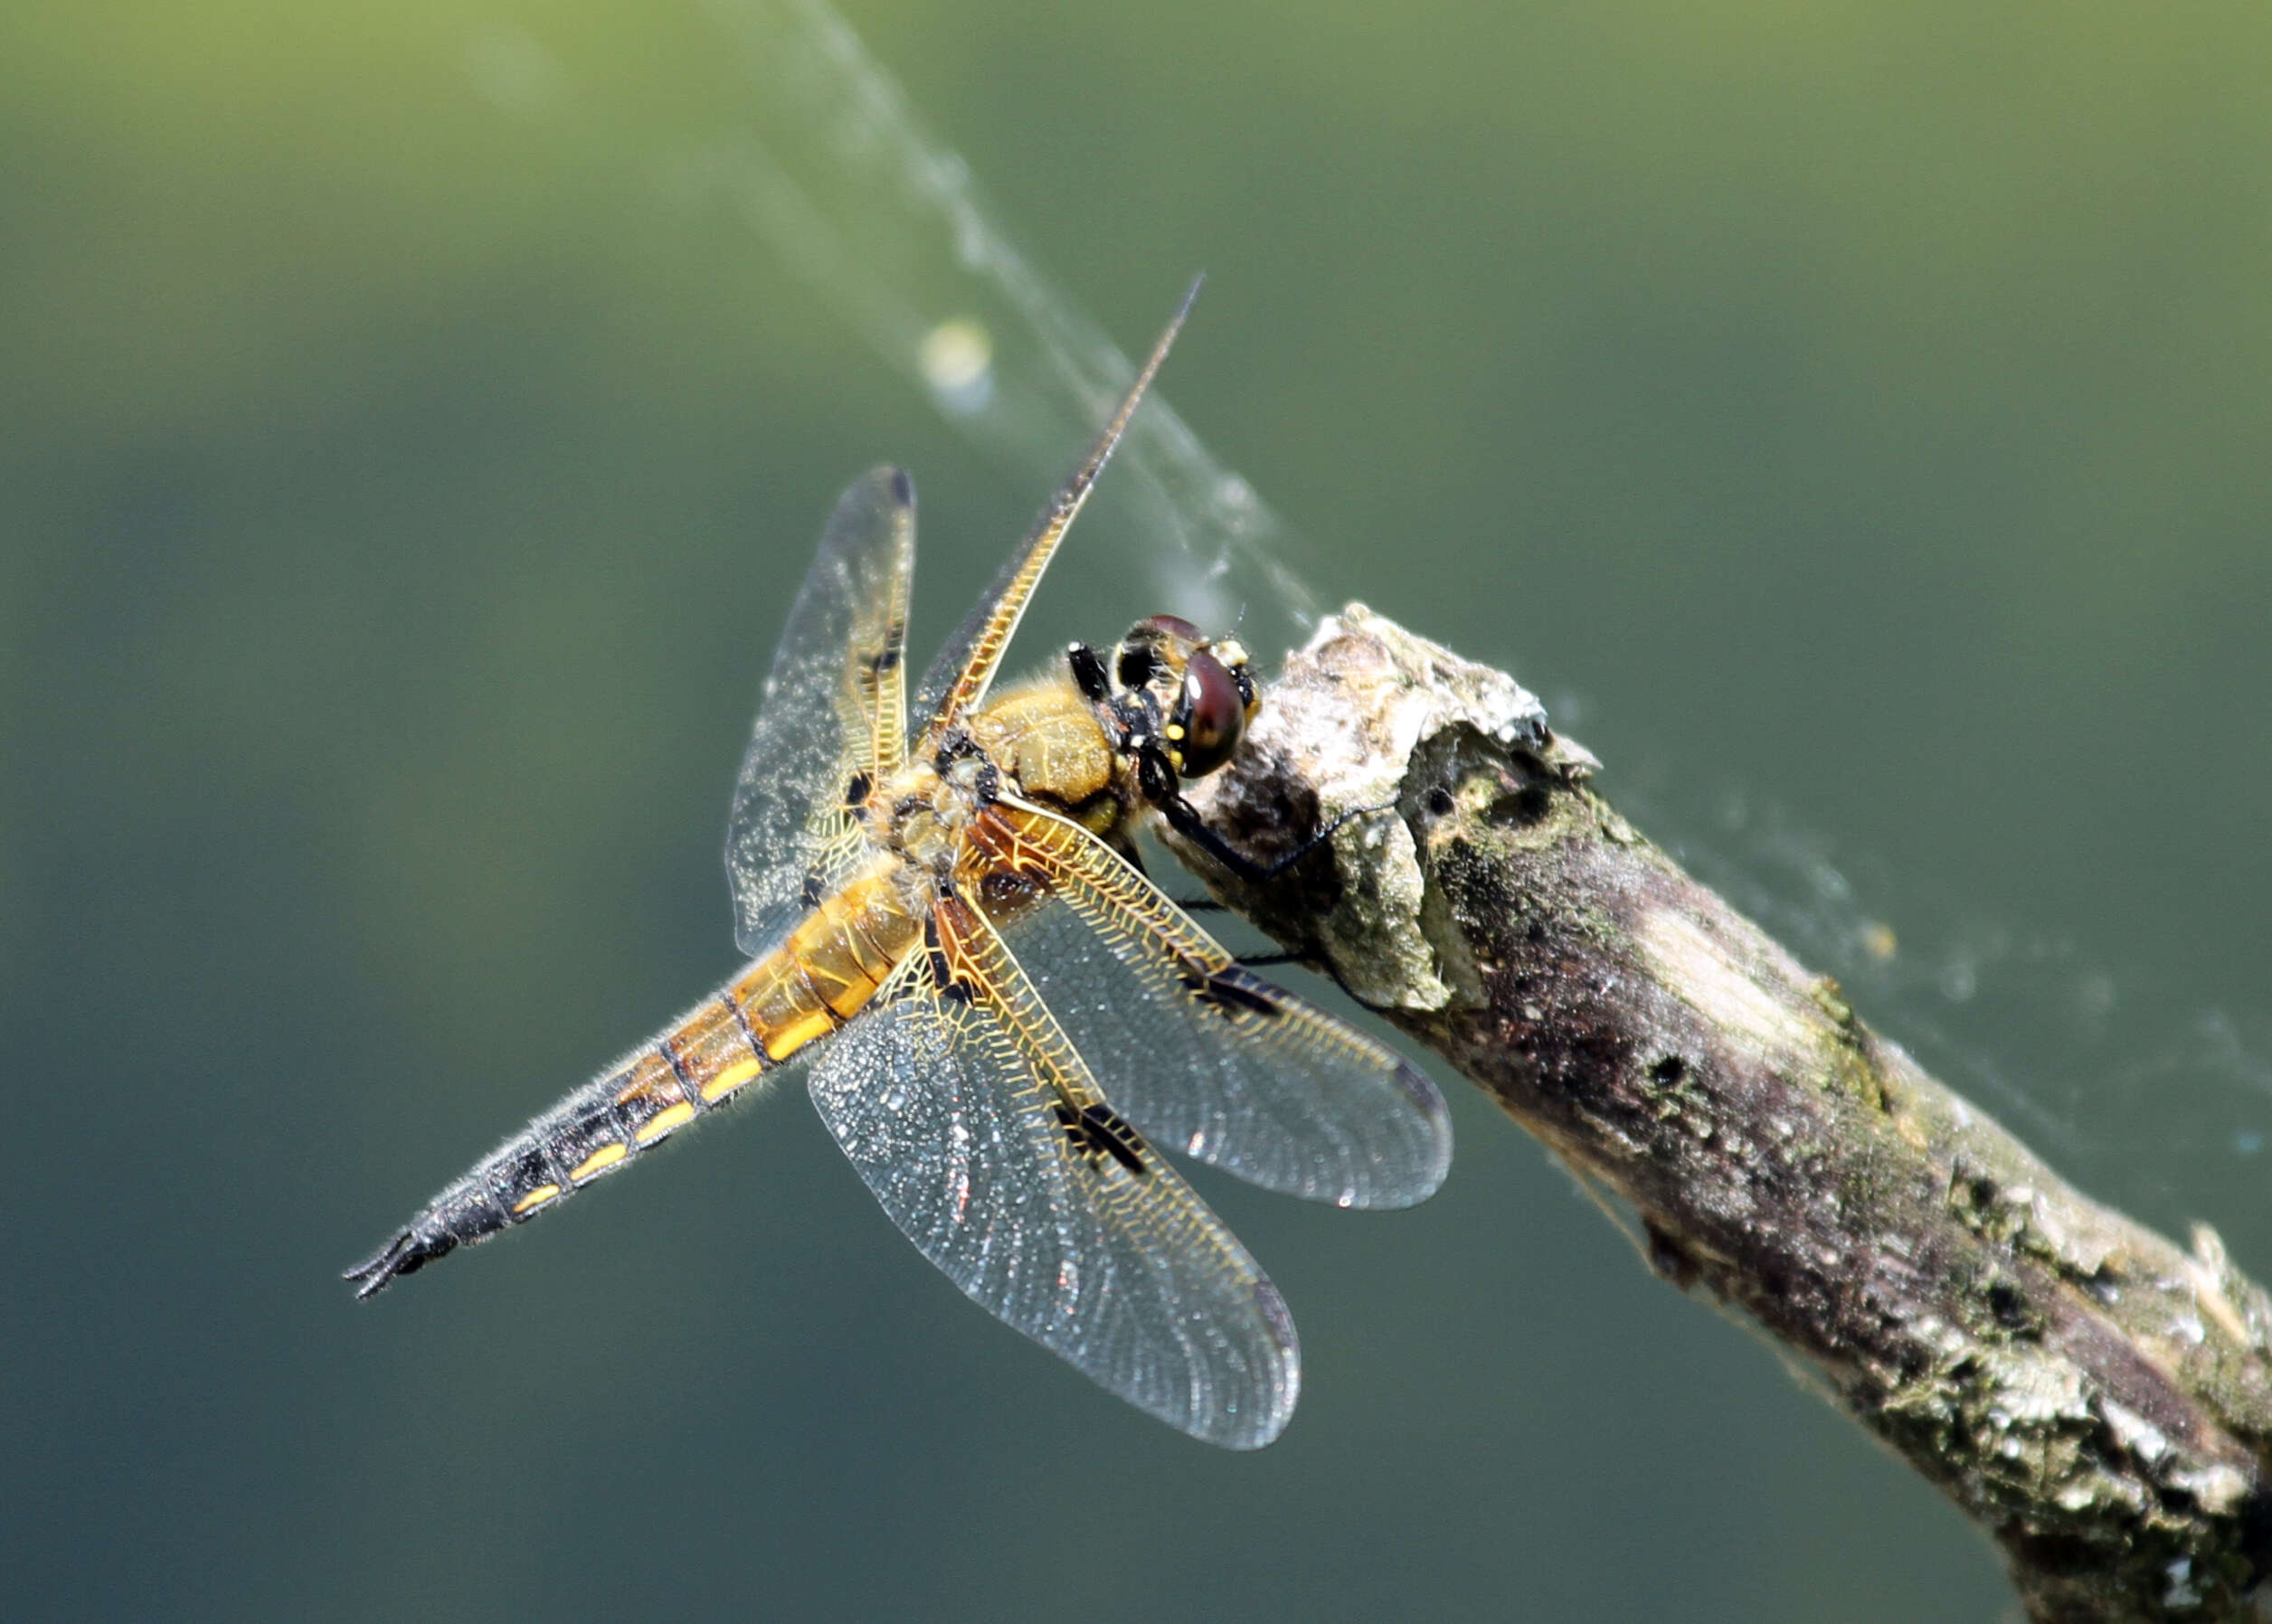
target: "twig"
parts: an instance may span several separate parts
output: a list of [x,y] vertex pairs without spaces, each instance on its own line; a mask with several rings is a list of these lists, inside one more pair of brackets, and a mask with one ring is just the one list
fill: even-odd
[[1194,795],[1213,825],[1264,859],[1345,811],[1395,801],[1397,813],[1355,819],[1324,853],[1263,888],[1214,877],[1216,893],[1449,1061],[1591,1182],[1632,1205],[1657,1273],[1741,1308],[1804,1361],[1847,1412],[1952,1497],[1999,1542],[2031,1619],[2043,1622],[2248,1618],[2272,1549],[2272,1300],[2229,1262],[2217,1235],[2198,1225],[2190,1251],[2077,1193],[2002,1128],[1859,1021],[1831,978],[1813,975],[1629,826],[1586,781],[1597,763],[1548,729],[1538,703],[1513,683],[1351,605],[1289,661],[1240,760]]

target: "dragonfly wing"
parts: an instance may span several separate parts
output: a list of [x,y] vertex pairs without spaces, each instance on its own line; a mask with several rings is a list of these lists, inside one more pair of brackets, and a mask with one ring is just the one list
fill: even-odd
[[904,637],[914,553],[914,494],[903,471],[884,467],[861,477],[839,498],[793,606],[773,661],[734,791],[725,853],[739,947],[753,957],[765,950],[811,902],[865,858],[866,844],[854,808],[866,788],[900,766],[905,749]]
[[949,722],[981,703],[1031,597],[1057,547],[1084,504],[1094,481],[1112,455],[1188,316],[1201,284],[1195,280],[1112,417],[1092,444],[1081,464],[1053,496],[1020,545],[929,666],[918,691],[918,710],[926,721]]
[[1299,1346],[1283,1301],[1245,1250],[1175,1172],[1124,1125],[1114,1138],[1092,1081],[1064,1070],[1070,1050],[1027,1029],[1039,1005],[997,943],[985,977],[942,978],[942,953],[915,954],[871,1007],[828,1044],[809,1082],[817,1109],[887,1213],[925,1255],[972,1299],[1131,1404],[1205,1441],[1234,1449],[1261,1448],[1282,1431],[1299,1393]]
[[1448,1111],[1434,1084],[1389,1048],[1247,970],[1145,877],[1084,828],[1037,807],[1001,806],[990,814],[1012,833],[1002,845],[1031,887],[988,904],[1001,934],[1085,1056],[1091,1056],[1106,1095],[1153,1139],[1266,1188],[1346,1206],[1402,1208],[1432,1195],[1448,1172],[1453,1141]]

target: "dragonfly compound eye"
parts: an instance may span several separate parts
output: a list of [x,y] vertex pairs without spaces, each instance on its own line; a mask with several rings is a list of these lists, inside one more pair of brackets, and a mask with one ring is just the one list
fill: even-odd
[[1233,671],[1205,647],[1193,651],[1186,666],[1179,696],[1164,732],[1171,763],[1182,778],[1203,777],[1226,763],[1241,741],[1249,712],[1248,693]]

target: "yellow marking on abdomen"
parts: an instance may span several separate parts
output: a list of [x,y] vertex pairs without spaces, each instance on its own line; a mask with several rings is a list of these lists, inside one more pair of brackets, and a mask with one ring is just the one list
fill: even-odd
[[605,1146],[594,1151],[569,1173],[571,1184],[580,1183],[622,1160],[628,1153],[628,1146],[620,1143]]
[[651,1143],[693,1119],[696,1109],[690,1103],[682,1101],[666,1109],[639,1130],[635,1137],[637,1143],[643,1147]]
[[881,864],[824,899],[779,947],[731,984],[726,994],[770,1061],[781,1062],[836,1030],[859,1011],[920,935],[920,925],[906,911],[886,864]]
[[649,1045],[630,1062],[624,1085],[617,1092],[618,1104],[629,1104],[635,1100],[663,1100],[682,1092],[674,1070],[658,1048]]
[[753,1058],[732,1065],[705,1084],[700,1091],[705,1103],[713,1103],[757,1077],[763,1069],[762,1062]]
[[691,1012],[682,1024],[658,1043],[683,1083],[686,1099],[712,1099],[714,1083],[724,1073],[758,1058],[742,1019],[724,998],[713,998]]
[[818,1005],[813,1008],[801,1014],[791,1021],[766,1034],[766,1051],[770,1058],[777,1062],[785,1060],[813,1041],[833,1030],[838,1024],[824,1006]]
[[528,1212],[559,1196],[562,1193],[562,1185],[548,1183],[534,1189],[521,1198],[512,1208],[513,1214],[516,1215]]

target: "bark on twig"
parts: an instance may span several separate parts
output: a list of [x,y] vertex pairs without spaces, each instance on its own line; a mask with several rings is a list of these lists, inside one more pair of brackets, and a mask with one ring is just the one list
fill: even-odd
[[1239,761],[1193,797],[1235,845],[1264,856],[1346,811],[1394,800],[1400,815],[1357,818],[1320,854],[1259,888],[1216,878],[1216,894],[1459,1068],[1584,1177],[1631,1204],[1659,1274],[1740,1307],[1806,1363],[1851,1414],[1951,1496],[1998,1541],[2031,1618],[2049,1622],[2247,1618],[2272,1555],[2272,1304],[2202,1225],[2186,1249],[2073,1191],[2009,1133],[1859,1021],[1830,978],[1813,975],[1631,828],[1586,783],[1593,759],[1549,730],[1538,703],[1516,685],[1352,605],[1290,660]]

